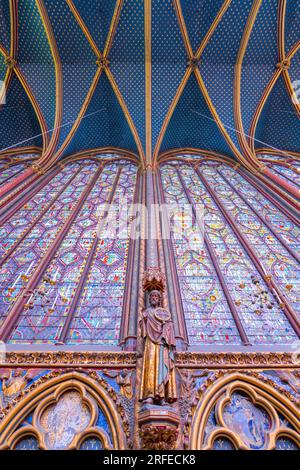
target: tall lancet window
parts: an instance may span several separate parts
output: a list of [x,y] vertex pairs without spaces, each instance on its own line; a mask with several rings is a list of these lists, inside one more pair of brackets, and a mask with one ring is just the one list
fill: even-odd
[[9,158],[5,160],[0,161],[0,195],[3,187],[10,185],[12,190],[6,190],[6,196],[14,191],[23,184],[27,179],[25,173],[32,164],[37,157],[36,155],[30,154],[25,155],[19,155],[15,158]]
[[260,159],[272,172],[285,180],[288,184],[292,186],[300,192],[300,161],[292,156],[288,156],[266,155],[262,155]]
[[22,163],[14,164],[15,165],[10,165],[3,163],[1,164],[0,165],[0,188],[10,181],[11,183],[26,167],[26,165]]
[[109,345],[118,344],[125,284],[126,267],[130,234],[118,236],[118,207],[126,201],[130,205],[135,194],[136,176],[136,165],[126,161],[107,162],[102,168],[97,162],[83,161],[68,164],[3,225],[1,232],[1,247],[2,251],[1,266],[1,322],[9,343],[93,343]]
[[267,198],[260,190],[253,186],[248,176],[224,163],[205,160],[196,161],[197,165],[180,161],[167,163],[161,167],[161,177],[165,202],[172,204],[191,204],[195,210],[202,205],[204,216],[203,235],[201,239],[201,225],[198,231],[199,239],[192,242],[187,231],[183,237],[176,234],[176,224],[172,234],[172,239],[178,276],[178,283],[181,295],[189,339],[191,345],[211,344],[290,344],[298,339],[294,329],[299,317],[300,304],[299,299],[300,283],[299,255],[297,251],[300,232],[294,221],[278,208],[277,202]]

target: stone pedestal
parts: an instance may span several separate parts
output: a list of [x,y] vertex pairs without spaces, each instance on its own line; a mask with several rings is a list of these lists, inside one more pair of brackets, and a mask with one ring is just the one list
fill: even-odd
[[146,405],[141,408],[139,415],[139,424],[141,444],[143,449],[148,450],[171,450],[175,448],[178,437],[179,415],[171,406],[164,406]]

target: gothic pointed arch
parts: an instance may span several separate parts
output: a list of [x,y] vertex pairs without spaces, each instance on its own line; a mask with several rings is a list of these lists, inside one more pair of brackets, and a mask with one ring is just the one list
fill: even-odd
[[27,391],[19,396],[14,408],[5,417],[1,423],[0,430],[0,449],[12,449],[19,448],[27,440],[28,444],[42,450],[79,449],[90,439],[94,439],[101,449],[116,449],[121,450],[127,447],[128,427],[127,415],[115,392],[103,378],[95,372],[86,374],[75,372],[62,373],[52,372],[32,384]]
[[221,376],[213,385],[205,391],[195,409],[190,427],[191,431],[189,443],[191,449],[213,449],[221,445],[219,439],[223,439],[226,444],[231,443],[232,449],[247,450],[276,450],[278,440],[282,437],[287,437],[292,443],[296,443],[299,438],[300,429],[297,417],[299,411],[296,405],[286,397],[282,396],[274,387],[250,375],[237,372],[230,375]]

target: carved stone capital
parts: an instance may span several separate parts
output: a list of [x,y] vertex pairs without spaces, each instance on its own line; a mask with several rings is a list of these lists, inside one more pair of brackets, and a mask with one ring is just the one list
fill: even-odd
[[170,426],[143,425],[140,431],[140,436],[142,443],[142,448],[145,450],[173,450],[176,448],[176,444],[178,437],[178,429]]
[[152,406],[142,409],[139,414],[139,433],[141,441],[141,447],[145,450],[172,450],[176,448],[179,432],[178,425],[179,427],[179,417],[175,410],[167,406],[156,407]]

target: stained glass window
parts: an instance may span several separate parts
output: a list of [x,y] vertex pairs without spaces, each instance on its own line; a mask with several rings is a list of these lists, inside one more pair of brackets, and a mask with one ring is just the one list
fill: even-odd
[[[4,186],[8,184],[13,185],[15,191],[16,188],[20,189],[20,188],[28,178],[22,179],[22,176],[32,165],[37,156],[33,154],[27,154],[25,155],[18,155],[19,161],[17,162],[8,162],[4,160],[0,161],[0,190],[2,190]],[[16,180],[21,177],[21,182]],[[13,190],[8,190],[9,193]]]
[[224,450],[227,451],[235,450],[235,448],[231,441],[228,438],[224,437],[217,437],[219,438],[215,439],[213,446],[213,450],[222,451]]
[[[109,215],[118,205],[120,198],[131,204],[134,195],[136,167],[129,162],[109,163],[101,170],[97,164],[87,162],[80,165],[75,163],[67,166],[39,193],[9,221],[3,230],[3,242],[5,239],[5,250],[15,248],[2,267],[3,284],[2,295],[3,300],[2,322],[9,312],[9,306],[16,301],[28,278],[32,277],[44,267],[44,274],[37,283],[33,293],[29,293],[25,306],[20,313],[8,342],[50,342],[65,341],[71,344],[78,343],[117,344],[119,335],[122,310],[129,239],[129,233],[124,237],[115,237],[113,231],[116,227],[118,220],[108,223]],[[113,204],[107,215],[103,204]],[[13,230],[14,219],[19,228],[17,233]],[[61,243],[56,242],[63,230]],[[55,245],[55,249],[49,258],[49,252]],[[102,215],[104,222],[100,223]],[[15,279],[12,285],[10,279]],[[109,227],[111,234],[105,227]]]
[[15,177],[16,177],[23,172],[22,171],[26,168],[26,165],[22,163],[10,166],[4,165],[2,164],[0,167],[0,187],[4,186],[7,182],[12,182]]
[[80,450],[88,451],[89,450],[97,451],[98,450],[102,450],[103,448],[102,442],[97,437],[91,436],[93,437],[87,437],[83,442],[80,447]]
[[[32,193],[12,215],[3,218],[0,233],[0,327],[13,317],[7,340],[11,343],[95,344],[109,346],[118,345],[123,308],[130,235],[124,225],[127,213],[119,209],[131,204],[137,191],[136,184],[137,167],[129,161],[113,161],[104,158],[105,165],[101,168],[98,162],[89,160],[70,163],[46,176],[45,185],[35,187]],[[190,345],[293,344],[297,339],[291,319],[300,318],[299,228],[274,201],[253,184],[247,174],[224,163],[201,158],[184,163],[179,161],[162,164],[158,176],[161,180],[163,202],[176,206],[171,234],[172,252],[168,254],[174,257],[178,283]],[[191,227],[178,208],[186,206],[192,208],[192,219],[197,222]],[[204,217],[200,221],[196,216],[201,206]]]
[[197,248],[194,243],[191,250],[188,233],[182,238],[176,239],[176,232],[172,235],[181,293],[190,343],[199,344],[239,343],[240,339],[236,326],[238,318],[250,343],[255,344],[293,343],[297,337],[283,310],[282,302],[279,298],[280,293],[287,299],[294,310],[299,312],[299,287],[300,276],[296,248],[300,229],[256,189],[239,173],[224,163],[202,161],[197,169],[188,164],[169,163],[160,168],[166,203],[191,203],[195,208],[198,204],[204,208],[204,230],[203,243]]
[[[128,251],[129,238],[123,238],[115,235],[115,225],[113,221],[105,227],[100,227],[99,236],[84,288],[71,324],[67,341],[69,343],[78,342],[92,342],[108,344],[116,344],[118,340],[121,318],[125,283],[126,263]],[[126,200],[129,205],[133,202],[135,175],[135,168],[131,165],[127,165],[121,168],[117,181],[116,171],[117,167],[107,167],[107,171],[112,173],[117,184],[112,197],[112,204],[118,208],[119,201]],[[114,206],[111,210],[111,216],[114,211]],[[117,210],[116,216],[121,217]]]
[[[190,344],[222,344],[226,343],[233,344],[240,344],[240,338],[233,319],[213,263],[207,245],[203,243],[201,236],[193,242],[193,250],[189,246],[189,234],[184,231],[182,237],[176,234],[177,224],[174,224],[174,230],[172,237],[184,312]],[[189,203],[185,188],[182,183],[180,171],[173,165],[165,165],[161,171],[166,204],[184,205]],[[199,187],[199,197],[202,191]]]
[[290,438],[283,436],[282,436],[278,438],[276,442],[276,450],[283,450],[287,451],[287,450],[291,451],[300,450],[298,446],[295,441]]
[[[0,278],[1,282],[0,295],[0,302],[1,324],[5,318],[11,306],[17,299],[26,282],[36,269],[43,256],[57,235],[61,227],[66,220],[70,212],[75,205],[86,184],[91,177],[88,166],[77,173],[78,165],[71,164],[54,178],[34,196],[1,227],[0,233],[1,259]],[[71,180],[74,170],[77,174],[67,186],[66,183]],[[59,192],[64,189],[62,193]]]
[[300,191],[300,160],[297,160],[290,157],[285,158],[277,156],[269,155],[269,156],[265,155],[261,157],[261,161],[265,163],[273,172],[288,182],[292,186]]
[[37,439],[35,437],[31,436],[22,437],[15,446],[14,449],[20,451],[20,450],[25,451],[23,450],[28,451],[39,450],[38,443]]

